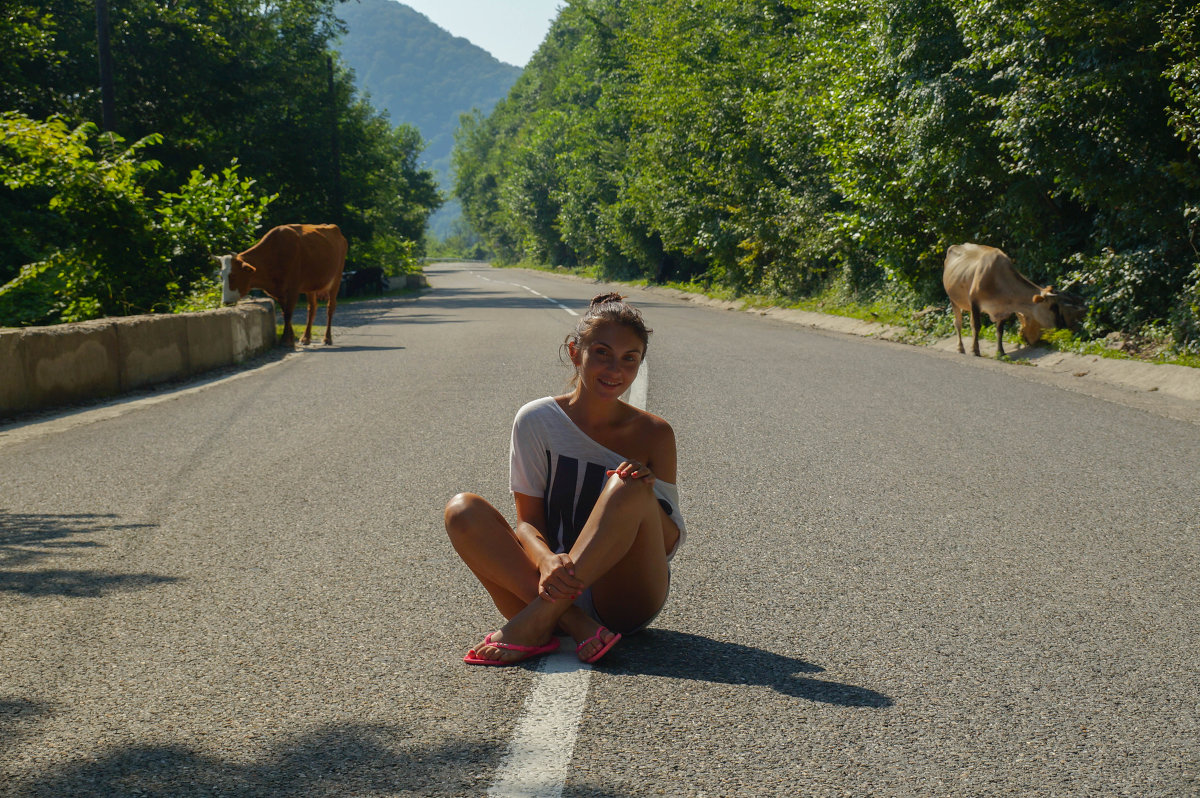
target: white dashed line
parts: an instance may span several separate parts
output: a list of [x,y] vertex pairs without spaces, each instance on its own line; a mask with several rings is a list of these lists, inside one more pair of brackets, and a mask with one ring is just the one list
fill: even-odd
[[534,295],[547,300],[572,316],[578,316],[579,313],[563,304],[551,298],[544,295],[533,289],[521,284],[510,282],[496,280],[477,273],[474,275],[480,279],[520,288]]
[[[487,793],[490,798],[561,798],[591,677],[592,667],[579,661],[574,652],[574,640],[563,637],[558,651],[541,659],[533,687],[514,731],[514,737]],[[644,362],[634,382],[623,398],[631,404],[645,410],[648,390],[648,370]]]
[[591,666],[579,661],[575,655],[573,641],[567,637],[558,651],[543,658],[536,680],[514,732],[514,738],[487,794],[491,798],[560,798],[563,792],[566,775],[572,756],[592,670]]

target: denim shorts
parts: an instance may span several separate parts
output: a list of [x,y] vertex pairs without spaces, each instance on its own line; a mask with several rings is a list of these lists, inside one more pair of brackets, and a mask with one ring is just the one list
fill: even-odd
[[[573,603],[594,620],[607,628],[608,624],[600,617],[594,604],[591,588],[587,588]],[[668,570],[668,583],[667,594],[661,607],[649,618],[639,626],[622,634],[626,636],[636,634],[646,629],[657,617],[665,606],[670,594],[670,574]]]

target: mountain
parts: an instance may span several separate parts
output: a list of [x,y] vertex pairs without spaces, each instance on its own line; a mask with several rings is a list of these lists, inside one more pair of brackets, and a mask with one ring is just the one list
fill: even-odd
[[[345,62],[355,72],[355,83],[376,108],[387,111],[393,124],[408,123],[417,127],[427,144],[421,163],[436,172],[441,188],[448,195],[452,187],[450,176],[450,156],[460,115],[477,108],[486,115],[507,93],[523,69],[502,62],[464,38],[454,36],[417,11],[394,0],[350,0],[337,6],[337,14],[349,28],[337,47]],[[444,238],[459,213],[456,202],[430,219],[434,234]]]

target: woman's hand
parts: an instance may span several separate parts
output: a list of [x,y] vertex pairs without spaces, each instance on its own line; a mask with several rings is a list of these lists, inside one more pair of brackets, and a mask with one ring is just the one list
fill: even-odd
[[561,599],[572,601],[582,593],[584,587],[582,582],[574,577],[574,564],[568,553],[550,554],[539,561],[539,596],[548,601],[557,601]]
[[616,475],[623,479],[640,479],[645,480],[648,485],[653,485],[656,478],[652,471],[646,466],[636,461],[624,461],[617,468],[606,472],[607,476]]

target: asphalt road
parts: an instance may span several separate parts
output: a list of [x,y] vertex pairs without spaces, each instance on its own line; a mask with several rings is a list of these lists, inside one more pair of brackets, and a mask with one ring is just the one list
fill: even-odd
[[[650,631],[622,643],[592,675],[563,796],[717,796],[1200,795],[1200,426],[1043,384],[1022,369],[883,342],[802,330],[773,320],[700,307],[632,289],[651,326],[648,407],[672,421],[679,443],[681,488],[690,537],[676,559],[671,602]],[[335,319],[334,344],[271,360],[234,378],[0,430],[0,796],[461,796],[486,792],[537,675],[533,668],[467,668],[459,659],[499,618],[446,541],[439,516],[448,496],[468,488],[507,508],[508,425],[520,403],[564,389],[567,373],[556,352],[574,317],[601,288],[585,281],[466,264],[431,267],[431,290],[416,298],[343,306]]]

